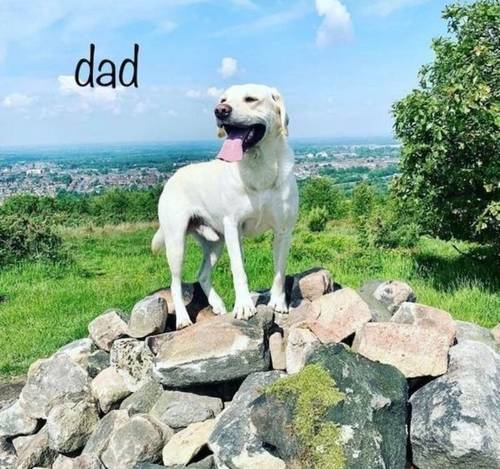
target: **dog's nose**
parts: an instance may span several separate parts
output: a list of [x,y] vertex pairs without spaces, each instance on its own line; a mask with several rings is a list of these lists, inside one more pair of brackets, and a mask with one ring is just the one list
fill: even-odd
[[215,116],[219,119],[224,119],[228,117],[231,113],[233,108],[229,105],[224,103],[221,103],[216,106],[214,110]]

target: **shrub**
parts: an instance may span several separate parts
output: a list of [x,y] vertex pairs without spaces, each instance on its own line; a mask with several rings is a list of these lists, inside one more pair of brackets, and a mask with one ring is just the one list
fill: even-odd
[[383,218],[381,216],[377,216],[374,220],[369,237],[372,244],[378,247],[395,248],[399,247],[406,248],[414,247],[418,241],[420,236],[420,230],[419,225],[413,222],[405,223],[401,223],[391,217]]
[[328,215],[327,210],[323,207],[314,207],[309,214],[307,222],[307,225],[310,231],[315,232],[319,232],[323,231],[326,227],[328,220]]
[[449,36],[433,40],[434,62],[422,68],[420,74],[420,87],[394,105],[395,133],[402,143],[401,162],[401,176],[395,186],[395,193],[417,211],[419,221],[427,233],[447,239],[454,238],[490,243],[499,242],[500,222],[498,207],[500,200],[499,172],[500,168],[500,90],[499,81],[500,59],[500,4],[498,0],[481,0],[473,2],[452,4],[445,9],[443,17],[448,23]]
[[376,192],[372,185],[368,181],[363,181],[355,185],[352,193],[351,212],[354,220],[356,221],[364,219],[370,216],[374,207]]
[[22,215],[9,215],[0,218],[0,266],[4,266],[24,260],[39,260],[43,259],[51,261],[59,261],[67,259],[66,253],[63,248],[61,237],[55,233],[51,225],[45,220],[33,218]]
[[301,195],[301,202],[303,209],[307,212],[315,208],[322,208],[326,211],[328,219],[333,219],[340,218],[345,212],[345,195],[340,189],[334,186],[333,180],[327,177],[314,177],[307,180],[303,187]]

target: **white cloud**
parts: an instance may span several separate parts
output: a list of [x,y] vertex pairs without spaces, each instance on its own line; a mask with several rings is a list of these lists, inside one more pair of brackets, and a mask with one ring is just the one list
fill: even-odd
[[233,5],[235,5],[235,6],[247,9],[251,9],[255,10],[259,8],[258,7],[253,1],[249,0],[232,0]]
[[157,34],[168,34],[172,32],[176,29],[178,25],[175,22],[168,20],[159,23],[154,32]]
[[195,99],[196,98],[200,98],[202,95],[201,91],[193,89],[189,89],[186,93],[186,95],[187,97]]
[[208,97],[213,98],[217,98],[222,94],[224,90],[216,87],[214,86],[210,86],[212,87],[208,87],[205,91],[202,91],[198,89],[190,89],[186,92],[186,96],[193,99],[203,99]]
[[390,14],[399,9],[420,4],[430,0],[376,0],[371,2],[370,6],[368,7],[368,11],[382,16],[386,16]]
[[67,103],[66,110],[75,112],[78,111],[90,112],[95,108],[101,108],[112,111],[115,114],[119,114],[121,110],[120,95],[124,90],[121,86],[114,89],[110,87],[102,87],[98,86],[93,88],[88,86],[84,87],[79,86],[75,81],[73,75],[60,75],[57,79],[60,93],[65,96],[78,98],[76,102]]
[[221,65],[218,71],[221,75],[223,78],[227,78],[231,77],[235,75],[238,69],[238,63],[236,59],[231,57],[224,57],[221,62]]
[[214,87],[209,87],[207,90],[207,95],[211,97],[218,98],[222,94],[224,90]]
[[14,93],[6,96],[2,101],[2,106],[9,109],[24,109],[32,105],[36,100],[36,98],[30,96],[25,94],[19,93]]
[[218,30],[211,35],[215,37],[229,37],[233,38],[239,36],[243,36],[253,34],[288,24],[293,22],[303,17],[310,12],[310,8],[308,4],[302,1],[298,1],[284,10],[261,16],[254,20],[246,23],[241,23]]
[[351,15],[343,3],[339,0],[315,0],[316,9],[319,16],[324,18],[318,29],[316,35],[316,43],[320,48],[334,43],[348,39],[352,36],[352,26]]

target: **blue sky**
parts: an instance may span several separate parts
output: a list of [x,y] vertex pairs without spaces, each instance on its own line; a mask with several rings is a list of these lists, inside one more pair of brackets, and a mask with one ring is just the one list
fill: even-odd
[[[446,1],[436,0],[175,0],[116,1],[94,0],[0,0],[0,145],[210,139],[216,137],[212,109],[219,92],[231,84],[253,82],[274,85],[282,91],[289,109],[291,137],[366,137],[391,135],[390,105],[416,86],[419,66],[432,60],[431,38],[446,33],[446,26],[440,15]],[[117,63],[132,55],[133,43],[140,44],[139,89],[78,88],[71,77],[78,59],[88,55],[89,42],[96,43],[96,59],[111,58]]]

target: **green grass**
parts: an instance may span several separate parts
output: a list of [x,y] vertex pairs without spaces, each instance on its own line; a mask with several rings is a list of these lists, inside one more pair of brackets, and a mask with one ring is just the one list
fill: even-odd
[[[140,224],[99,228],[85,227],[64,231],[64,237],[74,261],[66,266],[40,263],[19,265],[0,272],[0,295],[6,298],[0,305],[0,375],[15,375],[26,371],[30,363],[36,359],[50,354],[69,341],[86,336],[89,321],[110,307],[118,307],[128,312],[135,302],[152,291],[169,284],[165,256],[154,256],[150,253],[149,244],[155,229],[152,225]],[[401,279],[409,282],[416,292],[419,302],[447,310],[456,318],[475,322],[490,328],[500,321],[500,274],[498,266],[491,261],[478,261],[458,253],[449,243],[423,237],[413,250],[361,248],[357,245],[355,233],[348,222],[331,222],[324,233],[311,233],[301,226],[296,229],[288,269],[288,273],[299,272],[314,266],[324,266],[330,270],[335,280],[345,286],[358,287],[368,279]],[[245,240],[246,268],[252,290],[270,287],[272,276],[271,236],[267,235],[253,240]],[[228,256],[224,254],[216,269],[214,284],[230,308],[234,299]],[[201,257],[198,248],[190,241],[185,268],[185,281],[194,281]],[[468,245],[459,244],[460,250],[468,250]]]

